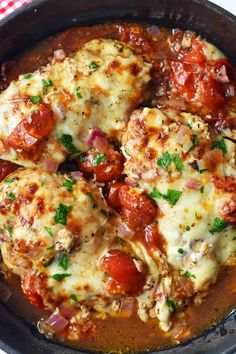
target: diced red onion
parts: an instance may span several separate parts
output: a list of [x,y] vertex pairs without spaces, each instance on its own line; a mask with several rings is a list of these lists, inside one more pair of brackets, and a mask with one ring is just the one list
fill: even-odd
[[71,172],[71,176],[76,180],[78,180],[82,178],[83,177],[83,173],[80,171],[73,171],[75,172]]
[[93,129],[89,135],[86,141],[86,144],[90,146],[93,146],[94,145],[94,141],[97,137],[104,138],[105,136],[103,132],[101,130],[97,129]]
[[153,25],[148,29],[148,31],[149,33],[154,36],[160,33],[160,30],[157,26]]
[[136,302],[135,298],[128,298],[130,297],[122,299],[119,311],[119,313],[121,316],[122,317],[131,317],[134,312],[135,308],[135,302]]
[[233,85],[228,85],[226,89],[226,96],[229,97],[233,97],[235,94],[235,90]]
[[133,237],[135,232],[133,231],[135,230],[130,229],[126,223],[122,222],[120,226],[120,230],[123,235],[129,237],[127,238],[131,238]]
[[29,147],[34,145],[37,141],[38,139],[29,134],[25,133],[24,138],[25,143],[29,146]]
[[191,189],[199,190],[201,188],[201,184],[197,181],[193,179],[190,179],[186,181],[186,186]]
[[230,82],[227,72],[225,64],[224,66],[223,64],[217,72],[216,76],[216,80],[222,83],[228,83]]
[[43,162],[43,168],[48,171],[52,172],[56,172],[58,168],[59,164],[59,163],[54,160],[49,158],[45,158],[45,160]]
[[137,184],[133,181],[127,177],[126,176],[124,180],[125,182],[128,186],[135,187]]
[[58,50],[54,51],[54,57],[56,61],[62,61],[64,60],[66,55],[65,54],[64,50],[62,49],[56,49]]
[[152,181],[156,179],[157,178],[157,174],[155,170],[152,170],[142,173],[142,178],[143,180]]
[[4,284],[1,284],[0,282],[0,298],[4,303],[8,303],[7,302],[12,295],[12,291]]
[[110,148],[108,143],[107,142],[104,137],[96,137],[93,142],[93,145],[98,152],[101,153],[102,153],[106,154]]
[[77,310],[75,308],[68,304],[62,304],[61,306],[60,304],[59,310],[60,314],[68,320],[69,320],[76,314]]
[[65,318],[58,314],[54,313],[46,320],[46,324],[51,328],[53,332],[60,332],[64,330],[68,323],[68,322]]
[[187,139],[186,138],[191,136],[191,132],[190,128],[184,125],[181,125],[181,126],[176,136],[176,142],[179,143],[185,143],[183,142]]

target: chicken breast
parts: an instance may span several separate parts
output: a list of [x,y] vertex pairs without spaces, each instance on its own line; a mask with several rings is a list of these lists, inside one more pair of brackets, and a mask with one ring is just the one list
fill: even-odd
[[64,161],[67,155],[88,149],[87,140],[91,129],[98,128],[110,137],[119,138],[131,112],[135,106],[141,103],[144,89],[150,78],[150,71],[151,65],[144,62],[142,58],[135,54],[133,49],[118,41],[102,39],[96,39],[87,43],[71,57],[59,62],[55,60],[51,63],[35,72],[20,76],[18,81],[14,81],[0,96],[0,115],[2,122],[0,129],[0,157],[27,167],[42,167],[48,169],[51,161],[56,165]]

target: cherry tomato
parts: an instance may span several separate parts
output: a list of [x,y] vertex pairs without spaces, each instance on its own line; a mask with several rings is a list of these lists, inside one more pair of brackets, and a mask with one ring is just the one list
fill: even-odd
[[43,309],[44,307],[43,301],[41,295],[40,295],[38,290],[41,288],[42,284],[42,278],[41,278],[34,273],[28,272],[21,281],[21,286],[24,293],[32,305],[36,306],[35,307]]
[[0,160],[0,182],[7,177],[10,173],[14,171],[18,168],[19,168],[19,166],[15,164],[8,161]]
[[109,192],[107,201],[110,207],[114,208],[115,209],[119,209],[121,206],[120,198],[119,196],[119,192],[120,188],[125,184],[121,182],[116,182],[114,183],[109,185]]
[[[84,161],[79,161],[79,169],[86,175],[90,175],[92,172],[96,177],[96,181],[104,183],[119,179],[122,174],[123,170],[123,158],[121,154],[116,151],[110,149],[106,154],[100,154],[93,150],[84,155]],[[96,161],[96,156],[103,155],[103,159],[97,164],[98,158]]]
[[146,278],[145,274],[138,271],[135,265],[134,261],[130,255],[123,251],[119,250],[111,250],[102,258],[101,264],[103,268],[116,283],[127,293],[131,295],[137,294],[141,292],[145,283],[145,278]]
[[49,136],[53,128],[54,120],[53,114],[50,108],[46,104],[41,104],[36,112],[35,110],[31,115],[26,117],[17,125],[13,131],[8,137],[5,142],[5,144],[15,149],[20,149],[27,152],[34,151],[40,141]]
[[139,195],[135,189],[125,185],[120,188],[119,194],[122,207],[122,213],[124,220],[128,222],[130,226],[135,228],[143,226],[152,223],[156,216],[157,212],[157,208],[147,196],[143,194]]
[[165,241],[162,235],[158,232],[157,227],[155,224],[150,224],[152,225],[147,225],[145,228],[145,240],[148,247],[148,248],[153,249],[153,250],[158,249],[162,252],[166,251],[165,250]]

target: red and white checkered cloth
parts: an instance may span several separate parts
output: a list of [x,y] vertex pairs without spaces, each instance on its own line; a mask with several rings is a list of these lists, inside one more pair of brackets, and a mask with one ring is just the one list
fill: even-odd
[[4,17],[20,7],[28,3],[33,0],[0,0],[0,20],[4,18]]

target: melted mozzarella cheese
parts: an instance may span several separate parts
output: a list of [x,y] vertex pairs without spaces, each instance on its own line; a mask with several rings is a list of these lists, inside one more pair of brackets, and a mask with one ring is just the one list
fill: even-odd
[[[232,198],[231,194],[215,188],[211,178],[211,173],[207,171],[200,173],[191,167],[192,162],[200,159],[205,152],[209,151],[213,140],[219,140],[221,137],[215,137],[200,117],[185,113],[177,113],[173,110],[160,111],[162,110],[145,108],[134,113],[128,125],[128,129],[124,136],[122,150],[126,156],[125,171],[129,178],[135,180],[149,195],[155,187],[162,195],[167,195],[169,189],[181,192],[178,202],[174,206],[164,198],[154,198],[157,203],[162,215],[158,220],[158,226],[167,243],[166,257],[168,262],[174,269],[183,273],[187,272],[194,284],[195,291],[199,291],[208,287],[210,283],[215,282],[220,266],[226,263],[229,258],[236,250],[236,245],[234,239],[235,229],[232,225],[219,232],[210,232],[214,224],[214,220],[219,217],[223,205]],[[216,171],[220,176],[231,175],[236,176],[236,172],[231,161],[235,151],[235,144],[226,141],[227,152],[221,164],[216,167]],[[173,161],[169,164],[168,168],[163,169],[157,162],[167,151],[171,155],[178,154],[183,164],[181,171],[177,169]],[[190,189],[187,184],[188,180],[193,180],[200,186],[196,189]],[[198,136],[198,146],[193,146],[191,135]],[[186,135],[182,137],[180,133],[184,129]],[[187,123],[190,128],[186,128]]]
[[52,133],[47,139],[43,152],[40,156],[39,161],[34,162],[21,156],[21,149],[15,150],[13,148],[1,149],[1,159],[12,161],[27,167],[42,166],[42,162],[47,158],[52,159],[59,163],[63,162],[68,152],[58,141],[63,134],[71,135],[74,145],[83,152],[88,148],[85,143],[91,128],[99,128],[109,136],[114,136],[118,138],[128,119],[129,114],[135,106],[141,102],[143,90],[150,79],[150,64],[145,63],[139,56],[135,55],[131,48],[118,41],[97,39],[87,43],[71,58],[67,58],[62,62],[54,62],[33,73],[28,79],[24,75],[20,76],[18,81],[14,81],[0,96],[0,115],[2,122],[0,129],[0,138],[3,143],[25,117],[29,116],[38,109],[38,105],[30,102],[32,96],[40,96],[43,102],[50,106],[56,120]]

